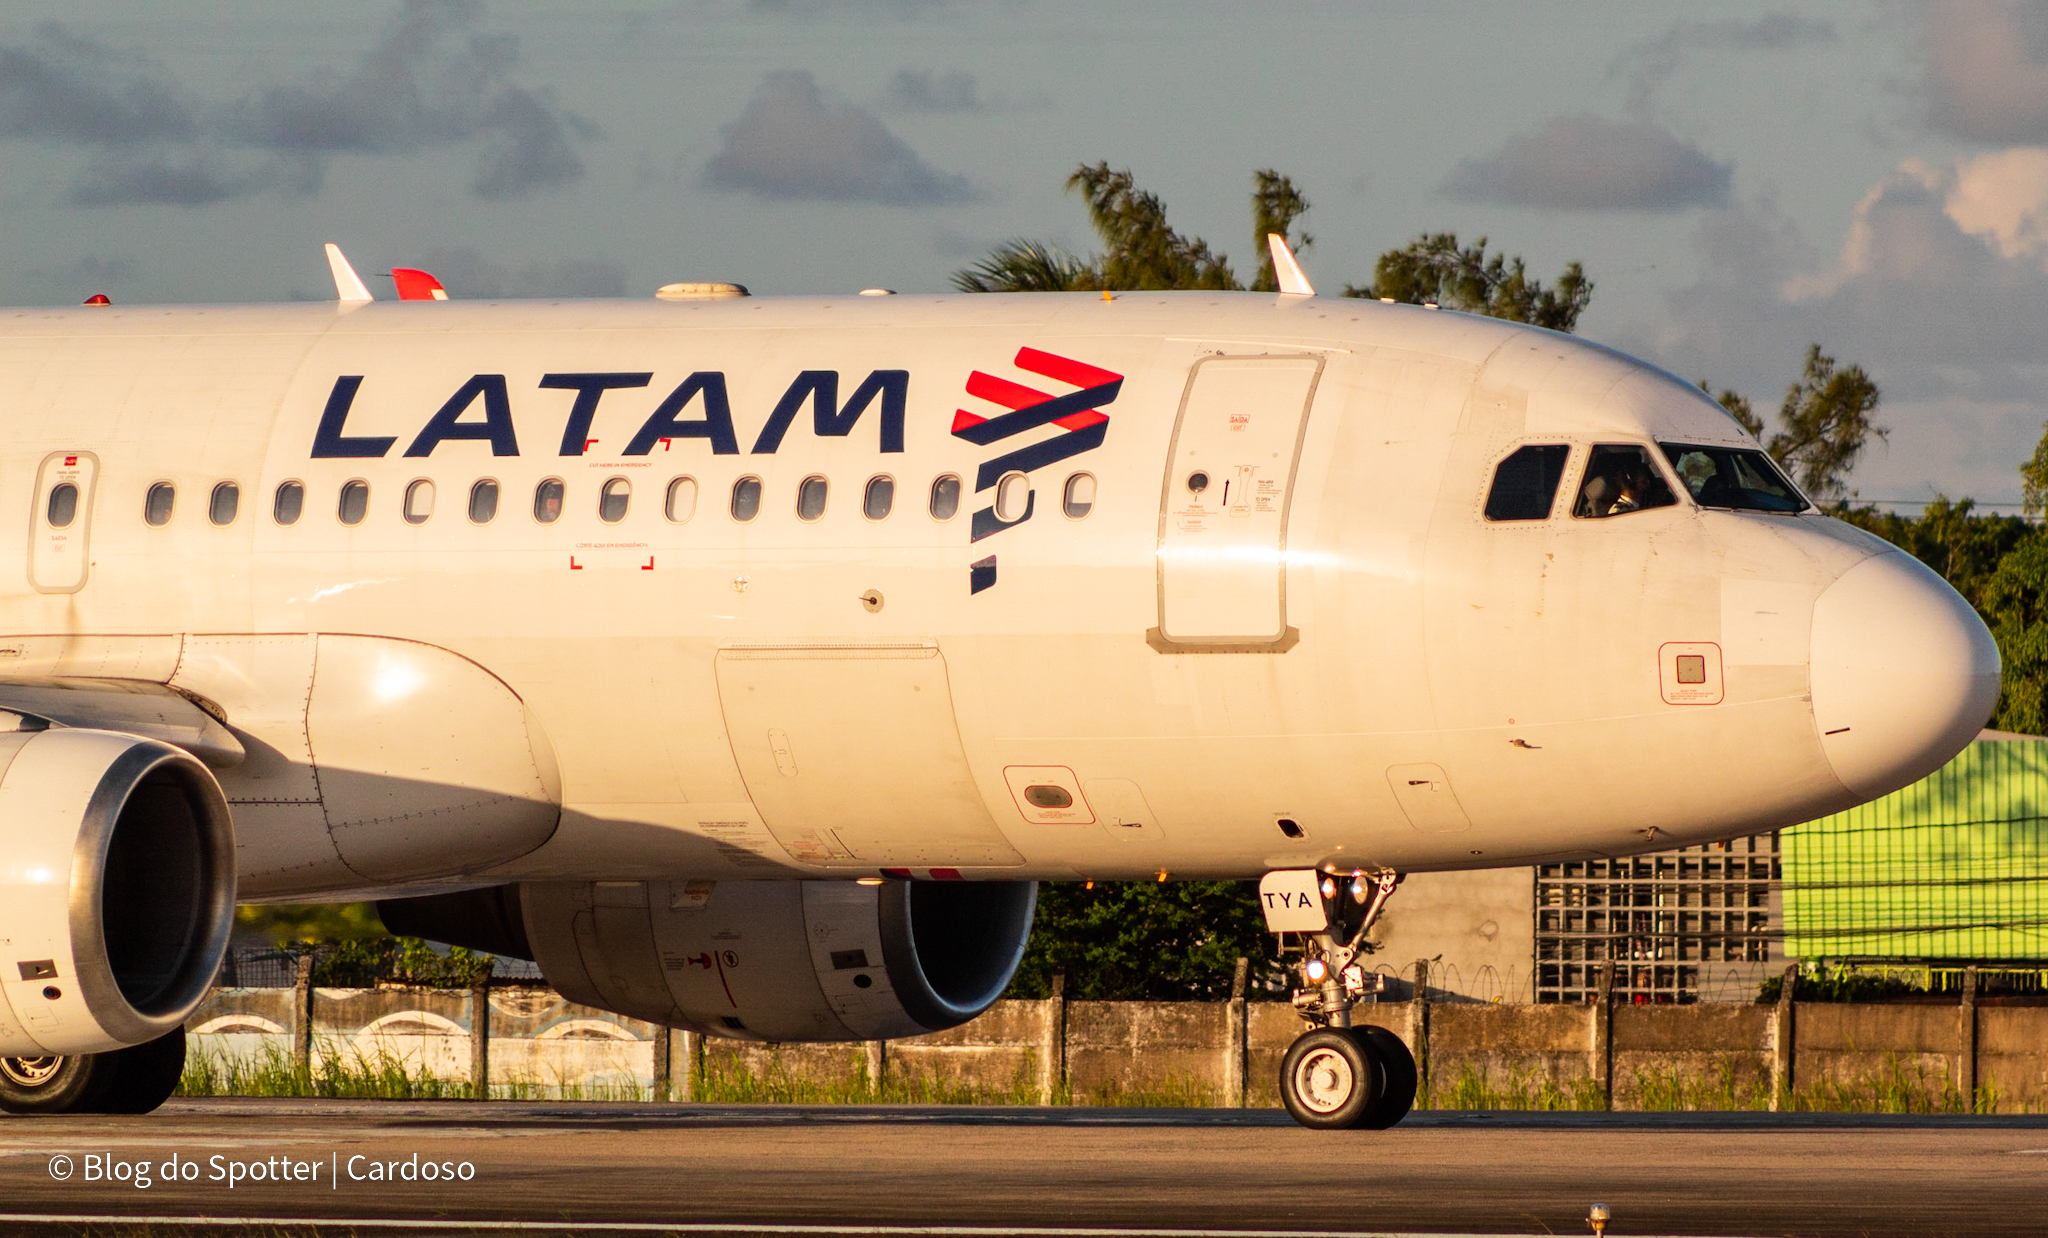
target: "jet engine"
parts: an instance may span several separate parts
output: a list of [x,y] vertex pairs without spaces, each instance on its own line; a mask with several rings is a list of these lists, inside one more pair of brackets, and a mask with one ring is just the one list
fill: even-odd
[[552,985],[570,1000],[655,1022],[726,1037],[767,1041],[851,1041],[911,1036],[958,1026],[986,1010],[1006,989],[1024,953],[1036,903],[1035,882],[638,882],[530,883],[378,904],[391,930],[535,959]]
[[0,1057],[29,1058],[102,1053],[158,1039],[178,1030],[206,993],[227,948],[235,903],[234,839],[228,806],[212,774],[196,758],[167,744],[132,734],[64,727],[0,734],[0,989]]

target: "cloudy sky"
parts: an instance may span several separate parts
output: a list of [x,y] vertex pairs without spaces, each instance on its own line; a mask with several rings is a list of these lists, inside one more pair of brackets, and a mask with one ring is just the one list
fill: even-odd
[[337,4],[238,0],[163,8],[94,0],[11,0],[0,15],[0,303],[255,301],[331,295],[319,243],[339,241],[363,272],[421,264],[461,296],[644,295],[671,279],[732,279],[762,294],[945,289],[951,272],[1011,236],[1090,246],[1082,209],[1060,186],[1076,163],[1107,159],[1165,198],[1172,222],[1254,267],[1246,200],[1254,168],[1286,171],[1312,200],[1305,268],[1326,291],[1369,280],[1374,256],[1428,229],[1487,236],[1545,277],[1578,258],[1598,285],[1582,333],[1775,407],[1812,340],[1879,379],[1889,436],[1851,479],[1864,498],[1909,504],[1940,492],[2008,504],[2048,412],[2048,7],[1997,3],[1763,5],[1099,2],[1080,0],[711,0],[569,7],[458,0]]

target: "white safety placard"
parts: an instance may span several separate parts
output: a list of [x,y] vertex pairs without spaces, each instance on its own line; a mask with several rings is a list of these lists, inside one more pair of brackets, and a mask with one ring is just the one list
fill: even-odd
[[1267,926],[1272,932],[1320,932],[1328,929],[1328,920],[1319,889],[1320,873],[1311,870],[1278,870],[1269,872],[1260,880],[1259,894]]

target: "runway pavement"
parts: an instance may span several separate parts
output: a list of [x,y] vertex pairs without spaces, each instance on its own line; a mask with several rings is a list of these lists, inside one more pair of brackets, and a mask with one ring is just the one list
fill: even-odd
[[[2038,1235],[2048,1231],[2048,1117],[1897,1117],[1837,1115],[1416,1113],[1394,1131],[1327,1134],[1299,1129],[1277,1111],[895,1107],[747,1107],[633,1104],[193,1100],[138,1118],[0,1119],[0,1232],[35,1231],[27,1215],[385,1219],[683,1224],[742,1232],[793,1225],[1587,1234],[1586,1210],[1596,1199],[1612,1207],[1611,1235]],[[287,1161],[286,1180],[229,1180],[260,1165],[268,1179]],[[133,1184],[136,1163],[146,1161],[147,1188]],[[455,1177],[424,1181],[428,1164]]]

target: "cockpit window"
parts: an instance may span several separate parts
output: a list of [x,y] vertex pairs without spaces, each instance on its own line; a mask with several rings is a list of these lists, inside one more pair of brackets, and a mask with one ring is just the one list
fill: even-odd
[[1697,503],[1706,507],[1794,514],[1811,506],[1792,486],[1765,453],[1758,450],[1659,443],[1663,451]]
[[1544,520],[1549,517],[1570,449],[1562,445],[1524,446],[1497,465],[1485,507],[1485,518],[1490,521]]
[[1675,496],[1652,460],[1648,449],[1635,445],[1599,445],[1592,448],[1573,514],[1581,518],[1601,518],[1677,504]]

